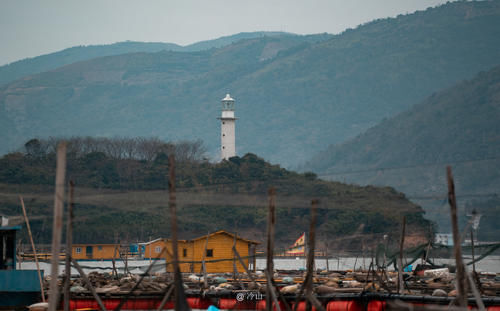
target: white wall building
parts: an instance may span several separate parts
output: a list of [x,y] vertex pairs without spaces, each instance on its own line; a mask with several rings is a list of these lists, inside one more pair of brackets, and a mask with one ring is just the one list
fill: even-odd
[[221,122],[221,159],[223,160],[232,157],[236,156],[235,131],[235,123],[236,119],[234,113],[234,99],[227,93],[226,96],[222,101],[222,114],[220,118]]

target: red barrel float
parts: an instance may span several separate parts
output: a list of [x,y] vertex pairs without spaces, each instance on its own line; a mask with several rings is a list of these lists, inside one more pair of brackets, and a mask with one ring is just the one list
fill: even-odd
[[[305,311],[306,309],[306,302],[304,301],[300,301],[298,304],[297,310],[300,311]],[[295,305],[295,303],[292,303],[292,304],[291,308],[294,309]],[[316,311],[316,309],[313,305],[311,310]]]
[[193,309],[207,309],[213,303],[209,300],[195,297],[191,297],[187,298],[188,305]]
[[384,301],[377,300],[373,300],[369,302],[367,306],[367,311],[385,311],[386,307],[386,302]]
[[[121,310],[156,310],[159,306],[162,300],[158,299],[136,298],[131,298],[122,306]],[[70,301],[70,310],[83,309],[92,309],[99,310],[100,308],[96,301],[93,299],[74,299]],[[106,309],[111,310],[115,309],[120,303],[122,299],[116,298],[103,298],[102,301]],[[174,309],[174,302],[170,301],[165,304],[164,309]]]
[[354,300],[350,300],[346,301],[342,300],[344,301],[330,301],[327,305],[327,311],[364,311],[363,305],[360,303]]
[[[260,310],[266,310],[266,301],[264,300],[259,300],[256,305],[257,308],[255,309]],[[284,310],[285,308],[284,304],[280,301],[279,304],[281,310]],[[276,310],[276,307],[274,303],[273,304],[273,310]]]
[[256,306],[256,301],[254,300],[249,300],[239,301],[235,299],[221,298],[218,303],[218,308],[222,310],[224,309],[227,310],[255,310]]

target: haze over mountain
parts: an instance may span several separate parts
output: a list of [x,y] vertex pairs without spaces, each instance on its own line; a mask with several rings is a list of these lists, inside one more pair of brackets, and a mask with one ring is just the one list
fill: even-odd
[[55,135],[130,136],[157,136],[170,140],[201,138],[216,158],[219,142],[219,124],[215,118],[220,115],[220,99],[228,92],[236,99],[237,133],[237,149],[239,154],[254,152],[273,162],[288,166],[301,163],[326,146],[351,138],[385,118],[407,109],[430,94],[500,63],[500,1],[456,2],[408,15],[374,21],[326,40],[323,35],[262,37],[239,41],[221,48],[194,52],[177,52],[137,53],[103,57],[62,67],[51,71],[29,76],[0,87],[0,108],[1,152],[13,151],[29,138]]
[[[449,163],[453,168],[457,194],[461,208],[470,198],[476,201],[469,209],[482,206],[479,200],[490,199],[500,192],[500,83],[500,65],[489,71],[480,73],[471,80],[464,81],[448,89],[434,94],[405,112],[384,121],[356,137],[342,144],[331,146],[313,158],[305,168],[316,171],[325,178],[361,184],[392,186],[427,207],[428,216],[440,224],[441,229],[447,229],[449,223],[448,208],[446,201],[447,187],[445,167]],[[444,220],[439,217],[445,215]]]
[[249,32],[247,33],[241,33],[216,39],[199,42],[184,46],[172,43],[150,42],[134,42],[130,41],[124,42],[120,42],[108,45],[76,46],[57,52],[36,57],[20,60],[0,67],[0,85],[13,81],[25,76],[55,69],[62,66],[73,63],[99,57],[139,52],[156,52],[164,50],[171,51],[187,51],[191,52],[218,48],[234,43],[240,40],[266,36],[288,35],[282,32]]

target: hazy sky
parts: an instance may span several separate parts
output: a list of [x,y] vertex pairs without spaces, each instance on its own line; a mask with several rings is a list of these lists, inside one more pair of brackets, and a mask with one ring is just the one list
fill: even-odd
[[245,0],[96,0],[0,0],[0,65],[21,59],[45,54],[78,45],[105,44],[128,40],[137,41],[171,42],[183,45],[240,32],[261,31],[283,31],[301,34],[322,33],[338,33],[345,29],[377,18],[394,16],[409,13],[447,2],[443,0]]

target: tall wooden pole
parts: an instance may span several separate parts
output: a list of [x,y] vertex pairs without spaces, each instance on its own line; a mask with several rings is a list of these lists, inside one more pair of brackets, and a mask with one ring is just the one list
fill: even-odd
[[101,299],[95,290],[95,289],[83,270],[77,262],[77,261],[72,258],[71,261],[72,263],[79,273],[81,277],[87,286],[90,290],[94,298],[98,304],[101,309],[101,311],[107,311],[107,310]]
[[176,180],[175,173],[175,159],[174,155],[170,155],[169,158],[169,203],[171,226],[172,241],[173,253],[173,262],[174,272],[179,268],[178,261],[178,245],[177,232],[176,209],[176,195],[175,178]]
[[236,281],[237,277],[237,271],[236,260],[236,256],[234,250],[235,248],[236,250],[237,237],[236,239],[237,234],[235,231],[233,239],[233,281]]
[[208,289],[208,281],[207,277],[206,264],[205,259],[206,261],[206,255],[210,233],[208,231],[207,234],[206,240],[204,246],[204,250],[202,256],[202,260],[201,271],[203,275],[203,280],[205,290],[207,287]]
[[257,271],[256,270],[256,245],[253,245],[252,250],[252,258],[253,256],[252,260],[253,272]]
[[313,290],[313,271],[314,267],[315,237],[316,215],[317,206],[318,204],[318,200],[311,200],[311,218],[310,223],[308,244],[309,248],[308,247],[307,262],[307,269],[305,283],[306,284],[305,289],[306,297],[308,298],[306,304],[306,311],[312,310],[311,303],[309,297],[312,296]]
[[159,306],[158,305],[157,311],[159,311],[163,310],[164,307],[173,291],[174,289],[174,287],[171,283],[168,287],[168,289],[165,294]]
[[[268,196],[269,204],[268,208],[267,231],[267,260],[266,265],[268,277],[272,281],[274,273],[273,257],[274,247],[274,239],[275,221],[276,223],[275,214],[275,188],[271,187],[268,191]],[[271,311],[273,302],[272,295],[272,284],[268,282],[266,289],[266,310]]]
[[404,288],[403,275],[403,258],[404,244],[405,234],[406,218],[407,217],[403,216],[402,221],[401,233],[400,240],[400,245],[398,263],[398,277],[397,290],[399,294],[402,294]]
[[475,261],[475,253],[474,238],[473,229],[472,227],[470,231],[471,239],[471,247],[473,271],[474,276],[476,276]]
[[52,232],[52,242],[51,273],[49,301],[48,311],[55,311],[57,307],[59,294],[58,282],[59,266],[59,257],[61,242],[61,237],[63,222],[63,215],[64,195],[66,168],[66,142],[62,142],[58,144],[57,153],[57,158],[56,177],[55,186],[54,209]]
[[178,242],[177,229],[176,206],[175,167],[175,157],[172,153],[169,157],[169,204],[171,225],[172,237],[173,256],[173,260],[175,295],[175,310],[191,310],[186,300],[183,287],[181,274],[180,273],[178,259]]
[[66,233],[66,245],[65,266],[65,270],[66,274],[64,286],[64,311],[69,311],[69,301],[71,274],[71,267],[72,245],[72,230],[74,214],[73,212],[74,206],[74,182],[70,180],[69,184],[70,188],[69,195],[69,199],[67,220]]
[[455,192],[453,177],[451,168],[449,165],[447,168],[448,198],[450,206],[451,210],[451,217],[453,238],[455,259],[456,261],[456,271],[457,301],[459,306],[465,308],[467,307],[466,297],[465,280],[465,272],[462,258],[461,249],[461,240],[458,226],[457,213],[457,208]]
[[43,284],[43,280],[41,275],[41,271],[39,265],[38,258],[35,245],[33,239],[30,227],[29,220],[27,216],[25,205],[22,197],[20,195],[20,200],[24,217],[28,232],[29,237],[35,260],[35,262],[37,269],[40,286],[41,291],[42,301],[45,302],[45,294]]

